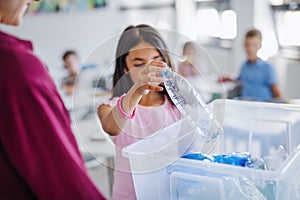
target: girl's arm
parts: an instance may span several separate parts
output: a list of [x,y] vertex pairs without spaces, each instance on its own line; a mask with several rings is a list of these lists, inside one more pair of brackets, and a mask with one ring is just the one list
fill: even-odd
[[145,66],[143,70],[140,73],[137,80],[132,87],[127,93],[126,95],[119,99],[116,106],[111,106],[103,104],[98,107],[98,115],[102,124],[102,126],[105,132],[112,136],[115,136],[119,134],[126,123],[131,118],[124,117],[124,112],[126,116],[132,116],[135,108],[143,96],[149,93],[149,91],[161,91],[164,89],[160,86],[157,85],[165,80],[160,75],[160,73],[165,71],[166,63],[158,61],[153,61]]

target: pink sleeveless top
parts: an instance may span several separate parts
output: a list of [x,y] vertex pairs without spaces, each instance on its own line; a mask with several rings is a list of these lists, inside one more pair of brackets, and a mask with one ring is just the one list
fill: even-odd
[[[137,105],[136,112],[134,119],[130,120],[119,135],[112,137],[115,145],[116,151],[115,165],[114,176],[114,182],[112,200],[132,200],[136,199],[134,187],[132,177],[130,170],[129,160],[122,156],[122,149],[128,145],[133,143],[154,133],[173,123],[181,118],[181,114],[173,104],[165,96],[165,100],[162,105],[154,106],[145,106]],[[118,99],[119,98],[115,98],[108,102],[108,105],[115,106]]]

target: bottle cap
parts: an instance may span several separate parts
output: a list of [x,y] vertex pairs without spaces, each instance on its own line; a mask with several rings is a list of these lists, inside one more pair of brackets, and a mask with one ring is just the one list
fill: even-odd
[[167,66],[165,69],[165,71],[160,73],[160,76],[165,77],[166,77],[167,73],[170,71],[170,67]]

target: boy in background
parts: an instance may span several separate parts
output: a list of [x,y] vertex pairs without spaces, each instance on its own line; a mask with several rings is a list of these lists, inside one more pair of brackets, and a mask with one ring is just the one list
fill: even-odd
[[278,78],[275,70],[273,66],[269,63],[260,59],[257,55],[258,50],[261,48],[262,40],[262,36],[261,32],[257,29],[251,29],[245,34],[244,47],[245,51],[247,55],[247,59],[242,66],[239,75],[236,80],[234,80],[228,77],[221,77],[219,81],[237,81],[241,84],[241,88],[240,95],[241,99],[260,101],[272,101],[275,99],[280,99],[281,95],[278,86]]

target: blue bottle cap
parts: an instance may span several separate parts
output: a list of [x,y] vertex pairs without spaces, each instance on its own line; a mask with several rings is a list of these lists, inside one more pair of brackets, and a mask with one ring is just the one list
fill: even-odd
[[160,73],[160,76],[165,77],[170,70],[170,67],[167,66],[165,69],[165,71]]

